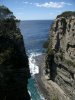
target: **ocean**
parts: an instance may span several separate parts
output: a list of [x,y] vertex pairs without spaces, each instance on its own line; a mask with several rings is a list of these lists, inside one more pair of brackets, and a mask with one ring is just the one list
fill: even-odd
[[39,66],[37,66],[34,58],[35,57],[39,55],[40,55],[45,52],[45,49],[43,47],[44,42],[47,41],[49,35],[50,27],[53,21],[51,20],[30,20],[28,21],[22,21],[20,22],[20,26],[19,26],[21,30],[21,32],[23,36],[24,41],[26,50],[28,56],[29,62],[30,72],[32,77],[31,78],[30,80],[29,78],[28,85],[28,89],[31,96],[31,100],[45,100],[45,99],[42,95],[42,93],[41,95],[39,90],[38,92],[38,88],[37,85],[35,81],[35,74],[38,74],[39,72]]

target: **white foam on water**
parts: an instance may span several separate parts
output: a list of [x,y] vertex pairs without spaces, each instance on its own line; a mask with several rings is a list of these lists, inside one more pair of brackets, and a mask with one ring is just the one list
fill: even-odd
[[[41,53],[30,53],[29,58],[29,64],[31,76],[34,77],[34,75],[39,73],[39,68],[36,64],[35,57],[43,54]],[[47,100],[42,96],[43,95],[39,93],[40,95],[40,99],[43,100]],[[29,92],[30,96],[31,96],[30,90]],[[39,92],[39,91],[38,90],[38,92]],[[32,100],[32,99],[31,98],[31,100]]]
[[[28,89],[28,92],[31,98],[31,93]],[[32,100],[32,98],[30,99]]]
[[41,94],[40,96],[41,100],[46,100]]
[[42,54],[40,53],[31,53],[29,57],[29,62],[30,72],[33,77],[34,75],[39,73],[39,68],[36,64],[35,58],[33,58]]

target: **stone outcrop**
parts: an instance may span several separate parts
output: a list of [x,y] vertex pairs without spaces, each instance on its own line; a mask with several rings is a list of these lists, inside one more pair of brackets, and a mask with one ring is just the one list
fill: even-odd
[[18,27],[16,25],[17,21],[18,22],[13,15],[13,13],[7,8],[3,6],[0,6],[0,100],[30,100],[30,97],[28,93],[27,86],[28,82],[28,78],[30,78],[30,75],[28,62],[28,58],[25,51],[23,40],[23,38]]
[[[50,31],[50,37],[48,41],[49,41],[47,52],[46,61],[46,74],[49,78],[51,80],[57,83],[70,99],[71,100],[75,100],[75,12],[71,12],[72,11],[68,12],[65,12],[58,16],[57,17],[54,21]],[[60,98],[59,100],[61,100]],[[67,100],[66,98],[65,100]]]

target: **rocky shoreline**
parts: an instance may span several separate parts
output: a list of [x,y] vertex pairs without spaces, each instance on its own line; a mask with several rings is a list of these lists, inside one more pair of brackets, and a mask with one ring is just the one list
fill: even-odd
[[40,55],[36,57],[35,56],[36,65],[39,66],[39,74],[36,74],[35,76],[35,80],[37,84],[38,88],[38,89],[42,95],[45,99],[46,100],[50,100],[50,95],[47,90],[45,86],[45,84],[44,84],[42,79],[43,79],[44,70],[45,66],[45,54],[41,54],[43,55]]
[[41,54],[43,55],[40,55],[36,57],[35,58],[37,67],[38,65],[39,67],[39,74],[35,75],[35,80],[37,84],[38,88],[38,90],[40,91],[40,95],[41,93],[42,95],[45,99],[46,100],[66,100],[64,99],[70,100],[68,97],[60,87],[54,82],[49,79],[48,76],[45,75],[45,60],[46,54]]

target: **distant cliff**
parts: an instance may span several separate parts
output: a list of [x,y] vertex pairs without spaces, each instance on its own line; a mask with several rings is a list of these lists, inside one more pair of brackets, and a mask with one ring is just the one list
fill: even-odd
[[11,11],[7,8],[3,6],[0,6],[0,100],[30,100],[30,99],[27,88],[28,80],[28,79],[30,76],[28,61],[28,58],[25,51],[24,45],[23,38],[18,27],[16,25],[17,21],[18,22]]
[[[53,24],[52,25],[50,32],[50,36],[48,42],[48,46],[46,60],[46,74],[49,78],[51,80],[57,83],[67,95],[70,99],[71,100],[75,100],[75,12],[68,11],[70,12],[65,12],[60,15],[58,15],[56,19],[55,19]],[[67,98],[63,100],[68,100]],[[62,99],[57,99],[60,100]]]

